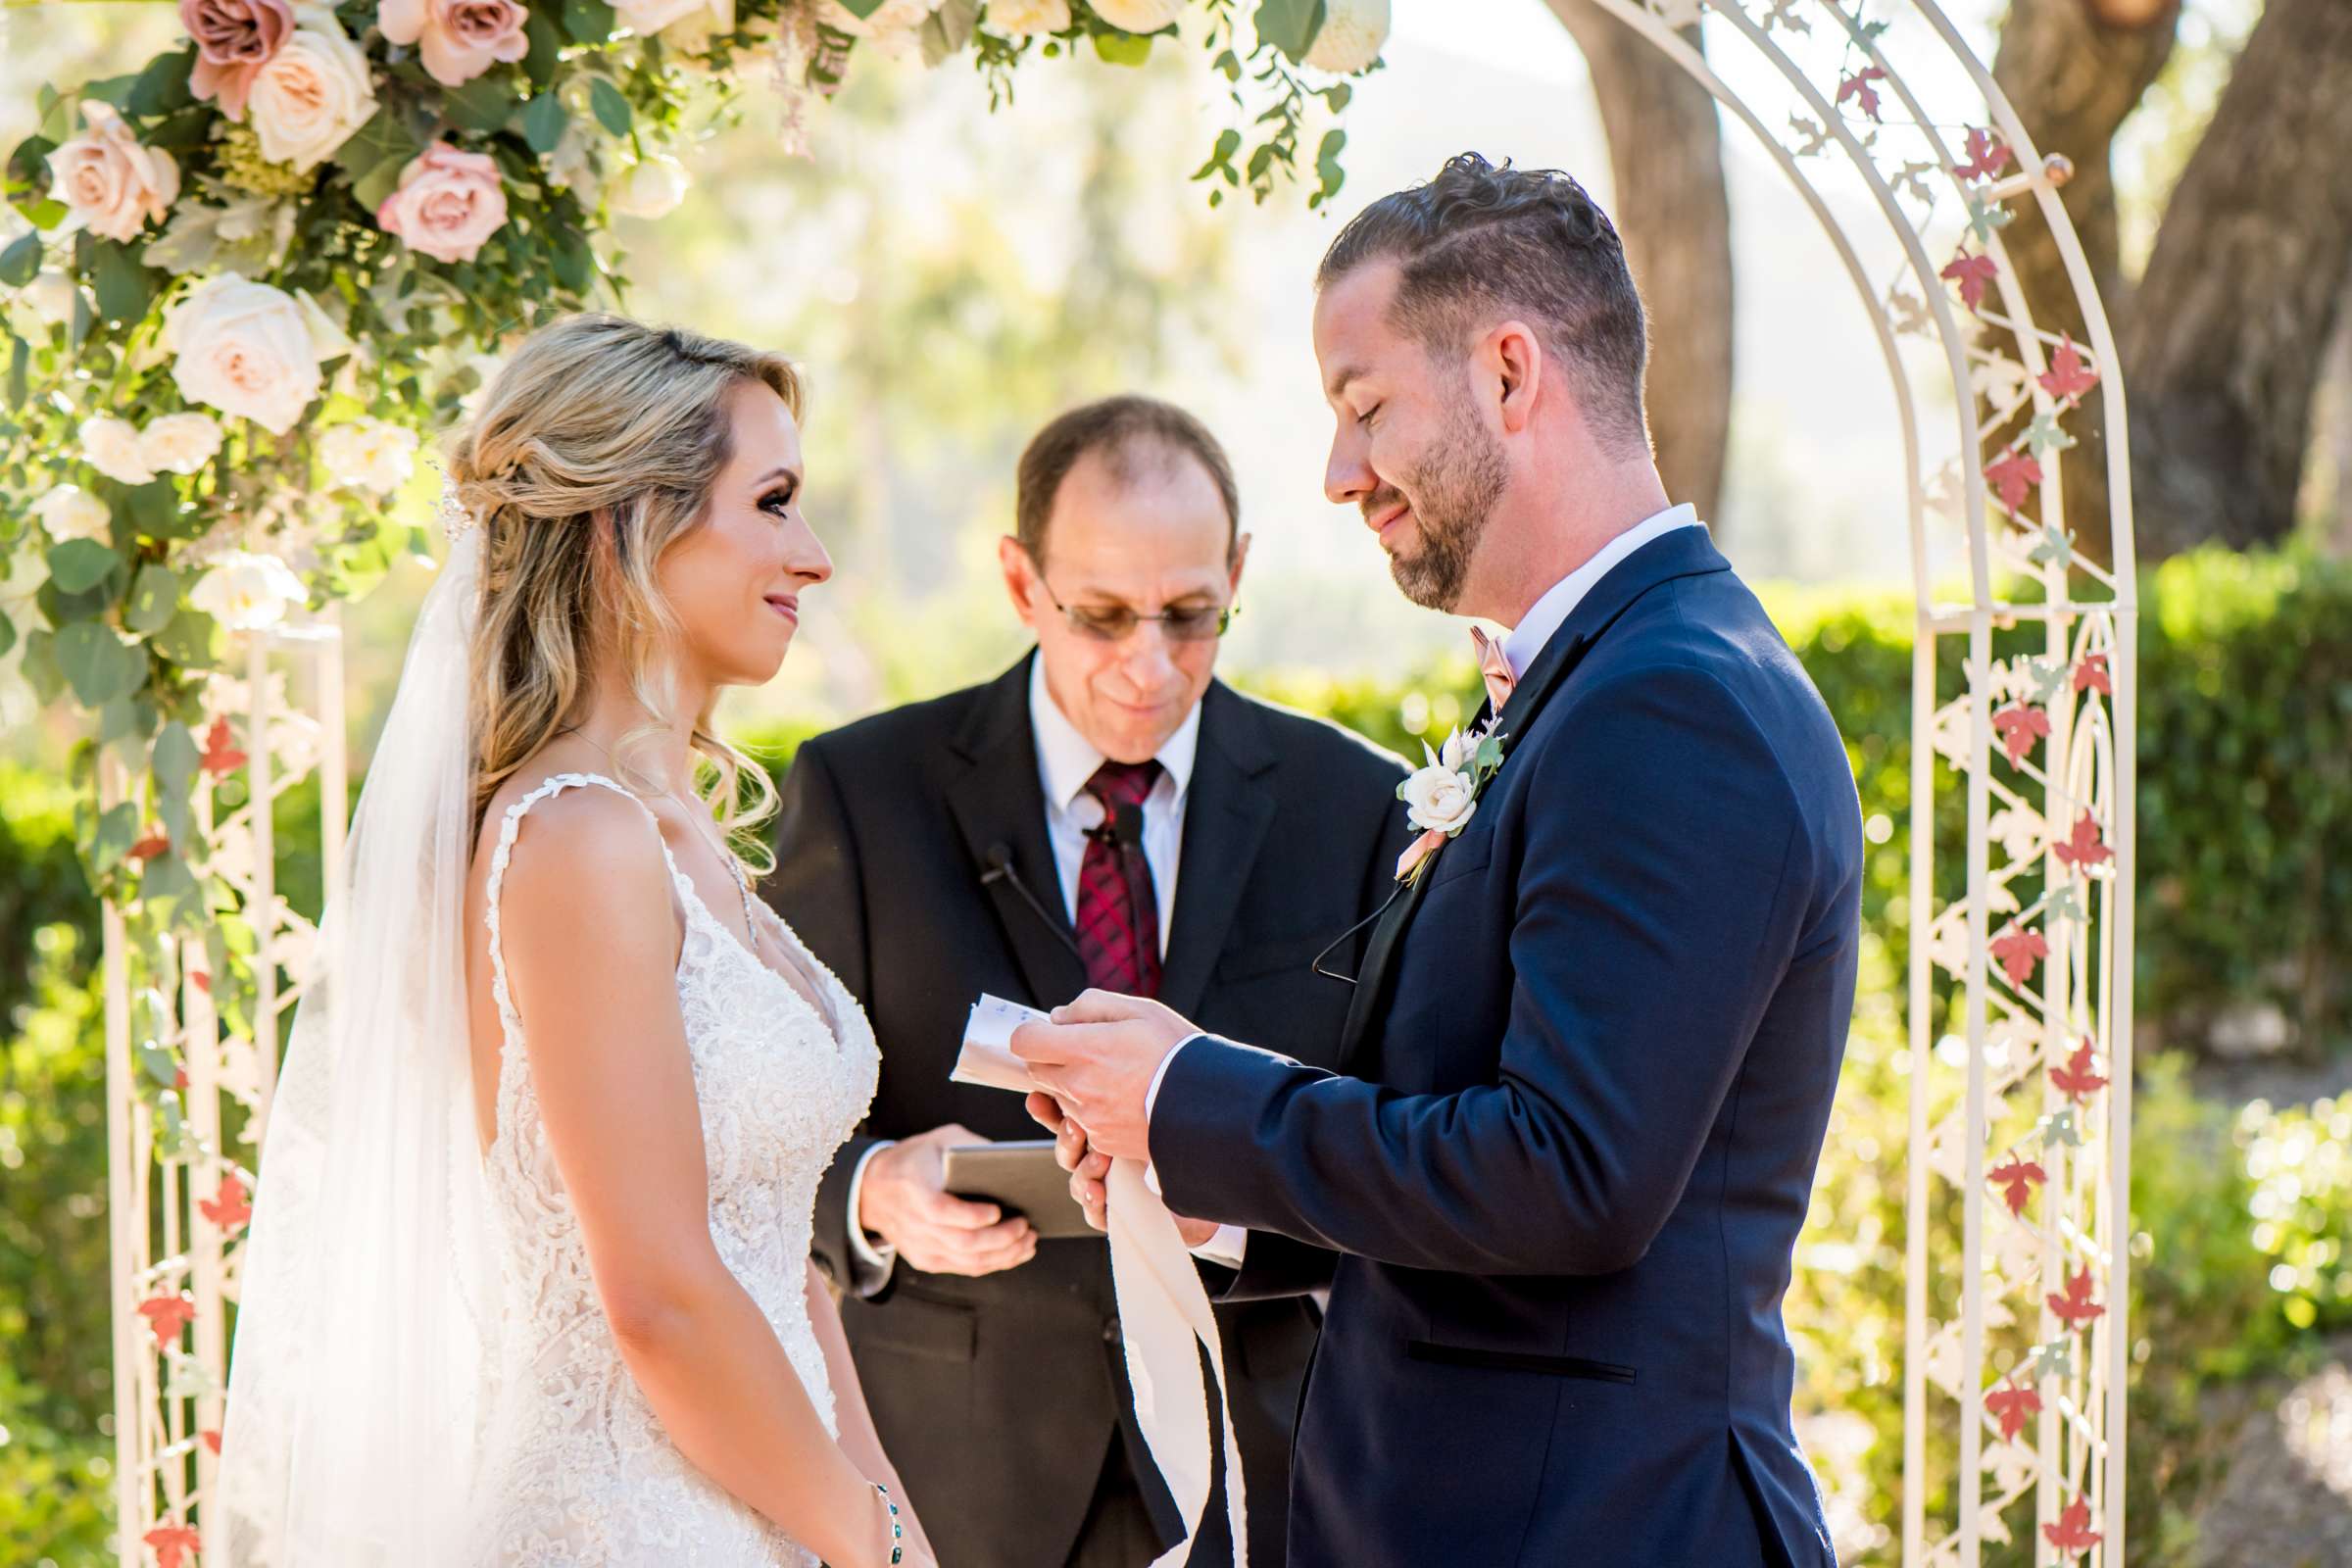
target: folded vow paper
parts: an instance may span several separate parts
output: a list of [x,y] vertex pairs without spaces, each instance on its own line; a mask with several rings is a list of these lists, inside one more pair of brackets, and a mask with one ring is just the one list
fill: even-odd
[[[1195,1264],[1161,1200],[1147,1184],[1142,1162],[1115,1158],[1106,1180],[1108,1241],[1125,1355],[1140,1428],[1185,1521],[1186,1539],[1156,1560],[1152,1568],[1179,1568],[1209,1503],[1211,1429],[1199,1345],[1217,1371],[1217,1431],[1223,1432],[1225,1488],[1235,1568],[1248,1568],[1244,1477],[1224,1387],[1224,1361],[1218,1328]],[[1012,1033],[1022,1022],[1046,1020],[1046,1013],[985,994],[972,1007],[953,1081],[1025,1094],[1041,1089],[1008,1047]]]

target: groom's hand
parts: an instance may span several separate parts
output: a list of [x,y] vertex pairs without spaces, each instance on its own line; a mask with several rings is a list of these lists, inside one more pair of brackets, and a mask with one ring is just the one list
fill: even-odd
[[1200,1030],[1172,1010],[1152,1001],[1090,989],[1051,1013],[1051,1023],[1025,1023],[1013,1032],[1009,1047],[1039,1084],[1084,1128],[1094,1151],[1114,1157],[1149,1160],[1146,1097],[1154,1074],[1169,1052]]
[[[1090,1149],[1084,1130],[1063,1114],[1058,1104],[1049,1094],[1033,1093],[1027,1097],[1026,1107],[1033,1118],[1055,1135],[1055,1156],[1062,1169],[1071,1173],[1070,1191],[1092,1227],[1106,1230],[1107,1194],[1105,1184],[1110,1158]],[[1187,1250],[1197,1248],[1213,1239],[1219,1228],[1215,1222],[1196,1220],[1170,1211]]]

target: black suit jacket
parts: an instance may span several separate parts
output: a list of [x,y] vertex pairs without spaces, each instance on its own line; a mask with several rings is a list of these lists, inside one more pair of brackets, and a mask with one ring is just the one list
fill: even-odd
[[[1015,1096],[949,1082],[969,1005],[983,990],[1044,1007],[1069,1000],[1086,986],[1080,958],[1004,877],[984,886],[982,870],[997,854],[1067,933],[1029,714],[1029,659],[993,682],[868,718],[804,744],[786,779],[768,900],[867,1007],[884,1054],[880,1087],[867,1124],[838,1154],[817,1199],[815,1254],[837,1285],[850,1286],[849,1179],[870,1143],[958,1121],[991,1140],[1042,1137]],[[1078,1537],[1108,1445],[1126,1442],[1169,1540],[1175,1519],[1132,1422],[1104,1244],[1087,1239],[1044,1242],[1029,1264],[979,1279],[924,1274],[902,1261],[872,1298],[845,1298],[844,1323],[879,1432],[949,1568],[1053,1568]],[[1397,760],[1337,726],[1256,702],[1214,682],[1205,694],[1159,999],[1204,1027],[1275,1043],[1308,1060],[1335,1062],[1350,986],[1311,972],[1310,959],[1386,898],[1400,816]],[[1310,1302],[1295,1298],[1220,1308],[1256,1561],[1280,1562],[1291,1426],[1319,1317]],[[1351,974],[1362,944],[1344,941],[1326,966]]]
[[1468,823],[1375,928],[1339,1075],[1214,1042],[1187,1042],[1162,1082],[1149,1138],[1169,1203],[1190,1215],[1251,1226],[1244,1288],[1330,1279],[1330,1310],[1299,1419],[1288,1561],[1295,1568],[1436,1563],[1833,1568],[1820,1496],[1789,1426],[1793,1358],[1780,1314],[1842,1055],[1856,980],[1862,834],[1853,779],[1833,719],[1763,612],[1698,528],[1652,540],[1605,574],[1553,636],[1499,714],[1507,757]]

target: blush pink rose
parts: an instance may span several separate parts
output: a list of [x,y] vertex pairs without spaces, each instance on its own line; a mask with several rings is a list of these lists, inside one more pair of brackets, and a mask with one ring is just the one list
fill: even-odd
[[145,147],[111,105],[92,98],[81,105],[87,130],[47,155],[55,192],[91,232],[122,243],[133,239],[151,220],[165,217],[179,192],[179,171],[171,154]]
[[179,18],[196,47],[198,56],[189,82],[196,97],[214,99],[227,119],[242,122],[254,76],[275,54],[295,25],[289,0],[179,0]]
[[517,63],[529,52],[524,30],[528,12],[517,0],[379,0],[378,26],[387,40],[398,45],[418,44],[420,60],[429,75],[446,86],[459,86],[483,74],[495,62]]
[[435,143],[404,168],[395,190],[380,206],[376,215],[379,225],[417,252],[448,263],[472,262],[485,241],[505,223],[509,210],[494,160],[487,155],[463,152],[445,143]]

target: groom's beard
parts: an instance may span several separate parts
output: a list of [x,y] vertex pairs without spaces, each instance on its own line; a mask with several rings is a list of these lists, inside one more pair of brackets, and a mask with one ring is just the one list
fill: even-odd
[[[1507,458],[1501,443],[1480,424],[1466,398],[1455,406],[1446,427],[1412,470],[1400,476],[1412,492],[1411,516],[1419,547],[1414,555],[1395,554],[1391,557],[1392,577],[1407,599],[1420,606],[1450,612],[1460,599],[1475,550],[1508,482]],[[1396,501],[1399,491],[1386,487],[1363,504],[1368,517]]]

